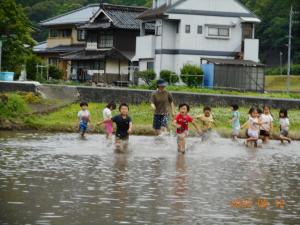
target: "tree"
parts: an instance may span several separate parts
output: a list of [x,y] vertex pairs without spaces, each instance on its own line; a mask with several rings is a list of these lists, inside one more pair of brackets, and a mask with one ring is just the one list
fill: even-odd
[[187,86],[192,87],[196,87],[201,85],[202,83],[203,77],[203,73],[202,69],[198,66],[197,65],[185,64],[181,70],[181,78],[182,80]]
[[32,31],[31,24],[25,14],[21,6],[16,4],[15,0],[1,0],[0,17],[0,36],[3,40],[2,66],[3,70],[13,71],[18,73],[21,69],[22,64],[24,63],[27,56],[31,54],[32,47],[35,43],[31,36]]

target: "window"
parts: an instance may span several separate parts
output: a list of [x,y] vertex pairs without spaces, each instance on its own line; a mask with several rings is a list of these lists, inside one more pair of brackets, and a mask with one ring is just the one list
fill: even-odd
[[191,26],[190,25],[186,25],[185,28],[185,33],[190,33],[191,31]]
[[202,34],[202,26],[198,25],[197,30],[197,32],[198,34]]
[[147,64],[147,70],[153,70],[154,68],[154,62],[150,61],[148,61]]
[[64,37],[70,37],[72,32],[72,30],[70,29],[65,29],[61,30],[61,36]]
[[113,34],[109,33],[99,33],[98,38],[98,48],[106,48],[113,47]]
[[52,37],[70,37],[72,32],[72,29],[50,29],[49,36]]
[[228,27],[208,27],[207,30],[207,37],[218,38],[229,38],[230,34],[230,28]]
[[86,31],[84,30],[79,29],[78,31],[77,29],[77,40],[80,41],[85,41],[86,37]]
[[54,29],[50,29],[49,34],[50,37],[58,37],[58,30]]
[[48,58],[48,64],[58,66],[58,58],[55,58],[52,57]]

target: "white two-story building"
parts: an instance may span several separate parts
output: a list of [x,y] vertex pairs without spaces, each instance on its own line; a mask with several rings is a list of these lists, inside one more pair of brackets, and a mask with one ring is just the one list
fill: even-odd
[[[259,40],[255,38],[255,24],[260,22],[260,19],[237,0],[153,0],[153,7],[138,16],[141,21],[140,34],[136,41],[136,53],[133,61],[138,61],[140,71],[153,68],[158,75],[162,69],[170,70],[180,74],[180,70],[184,64],[191,64],[200,65],[202,59],[207,58],[240,59],[249,60],[259,63]],[[148,23],[155,24],[155,35],[145,35],[145,28]]]

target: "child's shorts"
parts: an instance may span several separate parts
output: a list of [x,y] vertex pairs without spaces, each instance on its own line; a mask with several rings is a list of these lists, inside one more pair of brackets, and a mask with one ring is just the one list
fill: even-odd
[[112,134],[113,132],[113,124],[110,120],[109,122],[104,123],[104,127],[107,134]]
[[260,130],[260,136],[269,137],[270,135],[270,133],[268,131],[264,130]]
[[81,122],[79,126],[79,130],[82,134],[82,132],[86,132],[88,126],[87,123],[85,123]]
[[252,138],[258,138],[258,132],[253,130],[249,130],[248,128],[248,132],[247,132],[249,137]]
[[240,132],[240,128],[233,128],[232,131],[232,135],[234,136],[238,136]]
[[184,138],[188,136],[189,132],[190,131],[186,130],[180,133],[177,132],[177,137],[180,138]]
[[286,130],[281,130],[280,132],[280,136],[281,135],[285,137],[288,137],[288,131]]

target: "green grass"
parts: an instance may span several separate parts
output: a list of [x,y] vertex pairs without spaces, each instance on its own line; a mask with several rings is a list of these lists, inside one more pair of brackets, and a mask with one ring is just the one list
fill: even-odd
[[[266,90],[269,91],[280,91],[284,92],[286,91],[287,77],[286,75],[282,76],[275,76],[271,75],[273,76],[266,76],[265,84],[266,86]],[[291,76],[290,79],[290,91],[300,92],[300,76]]]
[[[79,104],[73,104],[60,109],[54,112],[44,115],[39,115],[31,114],[32,111],[24,99],[31,101],[36,99],[31,96],[24,98],[24,96],[17,94],[2,94],[0,101],[0,128],[6,128],[1,125],[1,121],[6,123],[9,119],[14,126],[20,129],[32,129],[55,132],[77,132],[78,125],[77,114],[80,109]],[[134,125],[134,134],[145,135],[153,134],[152,125],[153,113],[149,104],[144,103],[139,105],[130,105],[130,116],[132,117]],[[217,125],[216,129],[222,136],[229,137],[231,132],[231,127],[228,121],[230,119],[231,115],[230,109],[225,107],[213,107],[213,112]],[[103,132],[102,127],[94,126],[97,122],[102,120],[102,111],[105,107],[105,103],[89,103],[89,110],[91,113],[91,121],[90,127],[92,132]],[[299,110],[289,110],[289,116],[291,124],[290,129],[292,138],[300,140],[300,115]],[[197,116],[202,114],[202,106],[192,106],[190,114],[193,116]],[[241,116],[241,123],[244,123],[248,117],[247,113],[249,109],[245,107],[241,107],[240,110]],[[276,135],[279,131],[278,124],[278,110],[273,111],[275,130],[274,129]],[[118,113],[116,109],[113,113],[115,115]]]
[[[77,104],[73,104],[48,115],[40,116],[31,116],[26,118],[25,123],[27,127],[32,128],[50,131],[65,131],[74,132],[77,128],[77,112],[81,109]],[[134,134],[144,134],[146,135],[153,134],[152,125],[153,114],[149,105],[150,104],[141,104],[139,105],[130,105],[130,116],[132,117],[134,126]],[[228,121],[231,116],[230,108],[218,107],[213,109],[213,112],[217,125],[216,129],[222,136],[229,137],[231,132],[231,127]],[[102,128],[94,126],[97,122],[102,120],[102,111],[106,104],[90,103],[89,106],[89,110],[91,113],[91,123],[90,127],[92,132],[102,132]],[[289,115],[291,124],[290,131],[292,137],[296,139],[300,139],[300,113],[296,110],[290,110]],[[248,117],[248,108],[244,107],[240,108],[241,118],[241,123],[244,123]],[[202,114],[202,106],[196,106],[191,109],[190,115],[195,116]],[[274,110],[273,112],[274,120],[275,132],[277,135],[279,131],[278,124],[278,112]],[[118,113],[117,110],[113,112],[114,115]],[[193,129],[191,129],[193,134]]]
[[[298,99],[300,99],[300,93],[289,93],[291,94],[283,93],[266,93],[248,92],[232,91],[228,90],[224,90],[210,89],[194,87],[180,86],[168,86],[167,89],[168,91],[187,92],[195,93],[208,94],[218,94],[235,95],[250,96],[257,97],[276,98]],[[149,89],[149,87],[147,86],[133,86],[132,89]]]

